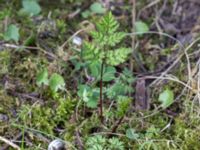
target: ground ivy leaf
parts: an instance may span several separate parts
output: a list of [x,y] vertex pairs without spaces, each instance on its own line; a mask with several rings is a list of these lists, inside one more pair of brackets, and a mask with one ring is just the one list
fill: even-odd
[[41,11],[41,10],[40,6],[36,0],[24,0],[22,1],[23,9],[23,10],[31,15],[38,15]]
[[141,21],[137,21],[135,24],[135,28],[136,32],[143,33],[150,31],[149,30],[149,28],[147,24]]
[[101,3],[96,2],[94,3],[90,6],[90,10],[94,13],[99,14],[104,14],[106,10],[102,5]]
[[83,18],[88,18],[90,16],[91,12],[88,10],[85,11],[81,13],[81,14]]
[[132,140],[138,139],[139,137],[139,136],[136,132],[135,134],[135,130],[131,128],[130,128],[126,130],[126,137],[127,137]]
[[88,107],[93,108],[97,108],[98,101],[96,99],[92,99],[92,97],[86,104]]
[[174,94],[172,90],[168,89],[166,89],[166,90],[161,93],[160,93],[159,97],[159,101],[163,104],[160,105],[164,108],[167,108],[168,107],[173,103],[174,99]]
[[7,40],[14,40],[16,43],[19,39],[19,28],[15,25],[9,25],[5,33],[4,34],[4,39]]
[[48,73],[47,69],[42,70],[38,75],[37,74],[36,81],[37,85],[40,86],[43,84],[46,85],[48,85]]
[[52,75],[49,82],[50,89],[54,92],[57,92],[60,88],[60,90],[64,90],[65,83],[63,77],[60,75],[56,73],[52,74]]
[[78,86],[78,95],[79,97],[83,97],[83,95],[84,91],[88,91],[92,89],[87,85],[82,84]]

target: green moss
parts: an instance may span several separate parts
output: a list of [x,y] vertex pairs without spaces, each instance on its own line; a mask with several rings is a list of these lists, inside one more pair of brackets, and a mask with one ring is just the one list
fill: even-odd
[[200,142],[199,144],[200,136],[199,127],[199,123],[197,125],[193,124],[192,123],[193,127],[190,126],[191,122],[190,121],[194,122],[196,119],[199,122],[199,119],[197,118],[194,120],[193,119],[191,120],[187,118],[186,115],[184,118],[183,116],[175,119],[175,123],[172,127],[173,129],[172,133],[173,133],[174,140],[178,141],[181,148],[185,150],[190,149],[192,146],[192,149],[196,150],[200,149]]
[[4,51],[0,51],[0,63],[1,61],[0,70],[0,75],[8,73],[10,62],[10,51],[7,49],[2,50]]
[[[52,135],[53,136],[58,136],[61,138],[63,138],[68,141],[72,141],[73,139],[75,125],[71,124],[70,126],[69,121],[73,113],[74,113],[74,109],[76,102],[76,100],[68,98],[57,98],[59,99],[53,101],[51,100],[45,104],[40,104],[39,102],[32,105],[23,105],[20,110],[18,114],[19,120],[18,124],[22,124],[27,127],[32,129],[37,130],[43,133]],[[61,132],[57,131],[58,129],[63,131]]]

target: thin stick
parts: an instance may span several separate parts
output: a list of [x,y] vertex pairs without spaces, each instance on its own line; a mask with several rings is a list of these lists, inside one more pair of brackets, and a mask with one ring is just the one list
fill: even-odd
[[195,93],[200,93],[198,91],[194,89],[186,83],[182,81],[179,80],[179,79],[168,76],[146,76],[142,78],[149,79],[153,79],[164,80],[168,80],[176,82],[181,84],[182,85]]
[[[135,0],[132,0],[132,32],[135,32],[135,22],[136,18],[135,20],[136,16],[136,4]],[[134,52],[135,46],[135,35],[132,35],[132,48]]]
[[[136,3],[135,0],[132,0],[132,32],[135,32],[135,25],[136,11],[136,5],[135,7]],[[135,56],[135,35],[130,36],[132,37],[132,56],[130,60],[130,70],[133,71],[133,59]]]
[[[111,133],[115,133],[117,129],[122,122],[124,118],[124,116],[122,116],[114,125],[111,131]],[[111,137],[112,137],[112,135],[108,136]]]
[[1,136],[0,137],[0,141],[2,141],[9,145],[15,149],[20,150],[20,147],[13,143],[7,139]]
[[0,44],[1,47],[3,47],[15,49],[24,49],[39,50],[43,52],[43,53],[48,55],[54,58],[54,59],[58,59],[57,56],[52,53],[46,51],[39,47],[25,46],[21,45],[17,45],[6,43],[2,43],[4,44]]
[[149,31],[147,32],[137,32],[127,33],[127,36],[139,35],[148,34],[155,34],[164,36],[169,38],[177,42],[181,48],[184,48],[184,46],[181,41],[180,41],[172,36],[168,34],[163,32]]

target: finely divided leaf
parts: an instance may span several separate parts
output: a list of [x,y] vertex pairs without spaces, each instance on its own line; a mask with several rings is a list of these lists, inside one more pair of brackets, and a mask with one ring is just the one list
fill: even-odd
[[120,42],[121,42],[121,40],[127,35],[123,32],[118,32],[111,34],[111,35],[106,38],[105,37],[105,42],[110,46],[114,46]]
[[139,136],[136,132],[135,134],[135,130],[131,128],[130,128],[126,130],[126,137],[127,137],[132,140],[135,140],[139,138]]
[[88,60],[94,61],[98,60],[100,56],[100,52],[99,48],[98,48],[93,44],[88,42],[84,42],[83,48],[82,51],[82,55],[83,59]]
[[97,25],[97,27],[98,31],[104,34],[108,34],[110,35],[117,31],[117,30],[119,26],[118,22],[116,20],[110,11]]
[[107,58],[106,63],[113,66],[119,65],[119,64],[124,62],[127,58],[130,53],[131,53],[131,49],[129,48],[121,48],[117,49],[113,51],[109,51],[105,54],[108,56],[106,56]]

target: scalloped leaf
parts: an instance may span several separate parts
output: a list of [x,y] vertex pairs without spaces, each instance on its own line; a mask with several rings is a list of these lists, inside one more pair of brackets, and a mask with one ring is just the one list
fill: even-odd
[[174,94],[172,90],[168,89],[164,90],[161,94],[160,92],[159,98],[159,100],[162,104],[160,105],[164,108],[166,108],[170,106],[174,101]]
[[90,6],[90,10],[94,13],[99,14],[104,14],[106,11],[107,10],[103,7],[101,3],[96,2],[94,3]]
[[149,28],[147,24],[141,21],[137,21],[135,24],[135,28],[136,32],[143,33],[150,31],[149,30]]
[[64,80],[62,76],[56,73],[52,74],[52,75],[49,81],[49,83],[50,88],[53,92],[57,92],[60,88],[60,90],[64,90],[65,88],[65,84]]
[[41,12],[41,8],[37,1],[38,0],[23,0],[22,3],[23,7],[23,11],[24,11],[30,14],[31,15],[37,15]]
[[16,43],[19,39],[19,29],[16,25],[10,24],[12,25],[9,25],[5,33],[4,34],[4,39],[8,41],[10,40],[14,40]]
[[37,75],[36,80],[36,84],[39,86],[43,85],[41,84],[48,85],[49,82],[48,77],[48,72],[46,68],[43,70]]

